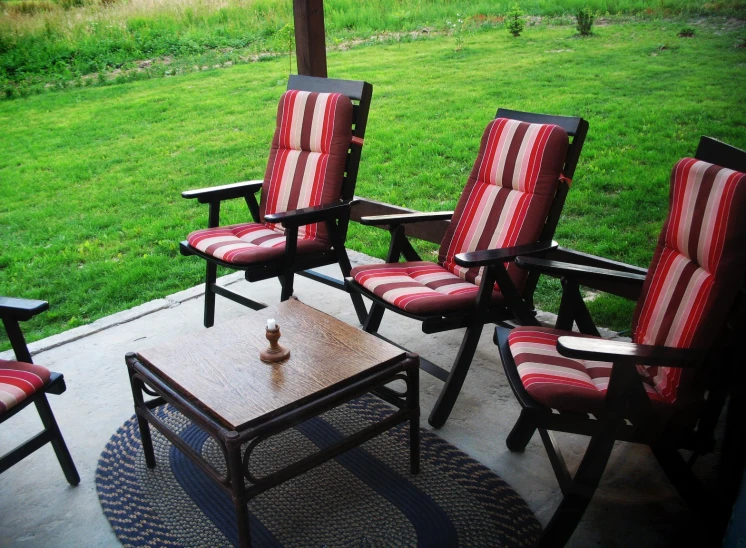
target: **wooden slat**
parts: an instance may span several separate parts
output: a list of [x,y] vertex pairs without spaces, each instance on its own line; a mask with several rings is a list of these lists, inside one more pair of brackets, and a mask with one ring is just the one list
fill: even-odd
[[[547,252],[542,258],[588,266],[628,272],[643,275],[648,274],[646,269],[565,248],[560,247],[555,250]],[[576,277],[580,285],[636,301],[639,297],[640,288],[627,284],[589,278]]]
[[365,91],[366,82],[353,80],[344,80],[301,75],[290,75],[288,81],[287,89],[297,89],[314,92],[325,93],[340,93],[347,96],[352,100],[360,101]]
[[552,124],[562,127],[566,131],[569,136],[574,136],[578,131],[583,119],[580,117],[576,117],[542,114],[499,108],[496,114],[496,118],[507,118],[529,123]]
[[[363,198],[355,197],[356,202],[352,205],[351,218],[352,221],[359,222],[362,217],[369,216],[405,213],[415,213],[418,211],[402,207]],[[415,238],[433,243],[440,244],[445,233],[449,225],[449,221],[431,221],[407,225],[405,229],[407,237]]]
[[741,172],[746,172],[746,152],[737,148],[707,136],[702,136],[699,143],[696,153],[695,158],[704,161]]

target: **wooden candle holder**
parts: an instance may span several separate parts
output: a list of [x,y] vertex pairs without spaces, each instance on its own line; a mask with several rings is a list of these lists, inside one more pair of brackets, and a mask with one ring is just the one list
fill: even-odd
[[263,362],[270,363],[276,363],[286,360],[290,354],[290,350],[280,345],[278,341],[281,336],[279,325],[273,330],[266,329],[266,337],[270,343],[270,346],[260,352],[260,358]]

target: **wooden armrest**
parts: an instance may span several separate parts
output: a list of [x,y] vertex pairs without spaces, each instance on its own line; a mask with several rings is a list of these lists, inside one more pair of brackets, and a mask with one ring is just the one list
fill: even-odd
[[206,188],[190,190],[182,192],[182,197],[189,199],[198,199],[199,203],[207,203],[244,197],[249,194],[253,194],[261,189],[263,181],[259,180],[253,180]]
[[11,318],[20,321],[28,320],[38,314],[48,309],[49,305],[47,301],[24,299],[8,297],[0,297],[0,318]]
[[470,268],[483,266],[496,263],[502,263],[513,260],[520,255],[524,255],[545,252],[557,248],[558,245],[556,241],[539,242],[498,249],[476,251],[465,253],[460,253],[455,256],[455,261],[458,265]]
[[557,277],[578,277],[586,279],[609,280],[642,285],[646,277],[645,275],[635,273],[588,266],[540,258],[534,257],[518,257],[515,262],[516,265],[525,269],[535,269],[545,274]]
[[280,223],[284,226],[300,226],[332,219],[338,218],[342,212],[349,209],[353,201],[348,201],[311,207],[265,215],[264,220],[270,223]]
[[453,215],[453,211],[448,211],[444,212],[423,212],[383,215],[361,217],[360,223],[364,225],[374,226],[383,225],[391,225],[408,224],[421,222],[445,220],[450,220]]
[[572,358],[611,362],[623,365],[662,365],[674,367],[694,367],[703,361],[706,355],[706,351],[701,349],[679,348],[636,344],[631,342],[613,341],[603,339],[567,336],[563,336],[558,338],[557,349],[561,355]]

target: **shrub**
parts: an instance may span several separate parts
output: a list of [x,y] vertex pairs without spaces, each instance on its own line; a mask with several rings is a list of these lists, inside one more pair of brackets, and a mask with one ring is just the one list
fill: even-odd
[[690,38],[694,36],[695,34],[695,29],[690,27],[683,27],[678,34],[679,37],[686,38]]
[[515,37],[518,37],[524,29],[523,14],[518,4],[513,4],[512,8],[507,14],[505,19],[506,21],[506,27],[509,33]]
[[592,28],[596,15],[589,7],[583,7],[578,10],[576,14],[577,22],[577,30],[581,36],[588,36],[592,35]]

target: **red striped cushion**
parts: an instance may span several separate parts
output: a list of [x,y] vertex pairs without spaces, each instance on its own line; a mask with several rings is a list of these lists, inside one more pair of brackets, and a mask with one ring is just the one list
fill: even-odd
[[[684,348],[692,347],[707,348],[712,344],[725,319],[736,292],[741,286],[746,268],[746,228],[740,215],[746,210],[746,175],[695,159],[685,158],[677,163],[672,172],[669,214],[662,230],[645,285],[635,313],[633,325],[633,340],[638,343]],[[686,404],[701,398],[701,391],[697,391],[697,372],[669,367],[646,367],[639,370],[650,378],[665,401]]]
[[[444,268],[434,263],[421,261],[390,264],[378,264],[359,266],[352,269],[351,276],[360,284],[385,301],[411,314],[425,315],[465,309],[474,305],[478,290],[478,286],[465,281]],[[493,292],[493,300],[496,304],[501,301],[501,295],[497,292]]]
[[[548,407],[564,411],[572,411],[584,413],[601,411],[608,386],[612,363],[568,358],[560,355],[556,348],[557,340],[560,336],[567,335],[590,337],[585,335],[548,328],[532,327],[520,327],[511,331],[508,340],[511,353],[516,364],[521,381],[526,390],[535,400]],[[664,400],[652,384],[645,383],[646,391],[651,400],[660,402]]]
[[[478,156],[440,247],[438,262],[454,274],[467,281],[479,283],[481,270],[464,268],[455,264],[454,258],[457,253],[512,246],[538,241],[554,197],[567,153],[568,137],[563,129],[555,125],[533,124],[498,118],[488,125],[483,135]],[[510,265],[508,270],[515,284],[522,288],[527,273]]]
[[[189,245],[204,253],[231,264],[248,264],[282,258],[285,251],[286,238],[283,232],[267,228],[264,224],[248,223],[215,228],[199,230],[189,234],[188,239]],[[299,253],[307,253],[329,249],[328,245],[321,241],[310,239],[299,240],[297,249]]]
[[0,360],[0,415],[17,405],[42,388],[50,380],[50,371],[42,366],[20,362]]
[[[277,124],[263,185],[260,206],[261,218],[269,214],[336,202],[340,199],[347,155],[352,137],[352,104],[349,98],[339,93],[315,93],[292,90],[283,94],[278,107]],[[319,239],[326,244],[328,238],[325,225],[321,223],[299,228],[298,239]],[[265,222],[267,229],[284,231],[283,227]]]

